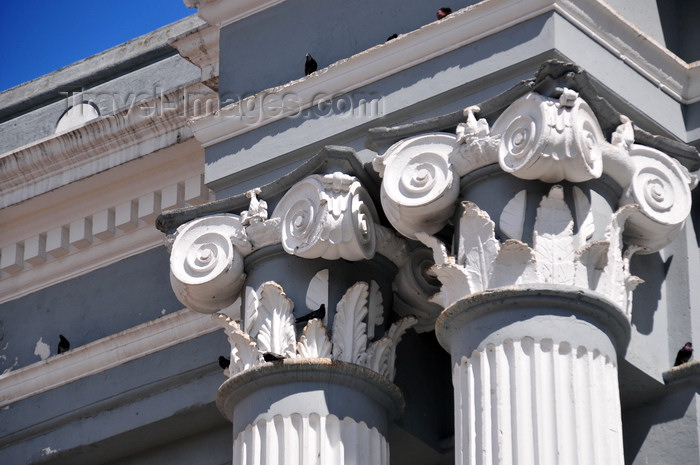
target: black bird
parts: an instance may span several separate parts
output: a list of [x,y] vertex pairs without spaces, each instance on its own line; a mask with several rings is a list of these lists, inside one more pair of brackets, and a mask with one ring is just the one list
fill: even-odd
[[306,322],[311,320],[317,318],[322,320],[325,316],[326,312],[325,304],[321,304],[321,306],[316,310],[310,312],[302,317],[296,318],[295,323],[301,323]]
[[223,369],[227,369],[230,365],[230,360],[222,355],[223,356],[219,356],[218,360],[219,366]]
[[60,340],[58,344],[57,351],[58,355],[68,351],[70,348],[70,344],[68,340],[62,335],[59,335]]
[[674,367],[681,365],[689,361],[692,355],[693,350],[691,342],[687,342],[678,352],[675,360]]
[[316,61],[312,58],[310,54],[306,53],[305,68],[305,75],[308,75],[316,71],[318,66]]
[[399,36],[397,35],[399,34],[395,33],[393,34],[386,39],[386,43],[387,42],[391,40],[395,39]]
[[275,362],[280,361],[286,358],[288,358],[284,356],[273,352],[267,352],[263,353],[263,359],[267,362]]
[[438,19],[442,19],[448,15],[452,13],[452,9],[448,7],[442,7],[438,9],[436,14],[437,18]]

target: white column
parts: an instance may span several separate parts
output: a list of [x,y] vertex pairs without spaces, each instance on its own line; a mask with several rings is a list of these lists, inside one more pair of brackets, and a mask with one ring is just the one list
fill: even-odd
[[369,428],[364,422],[357,422],[348,417],[341,420],[334,415],[321,415],[314,413],[307,415],[293,413],[289,415],[276,415],[271,419],[262,419],[248,426],[235,437],[233,448],[233,463],[237,465],[317,465],[326,464],[343,465],[366,464],[389,465],[389,448],[386,438],[375,428]]
[[554,343],[551,339],[536,341],[529,337],[518,340],[509,339],[498,345],[489,344],[482,350],[477,350],[454,366],[453,378],[456,410],[456,451],[459,464],[518,464],[522,465],[587,464],[623,464],[622,435],[616,365],[609,359],[596,350],[591,351],[582,346],[574,347],[567,342]]
[[629,336],[629,325],[622,311],[601,296],[564,287],[548,289],[542,285],[491,291],[475,294],[448,307],[438,319],[437,328],[439,341],[452,355],[455,408],[455,459],[457,465],[588,465],[595,464],[624,465],[620,404],[617,369],[617,352],[625,349]]
[[388,428],[392,418],[403,409],[403,398],[398,388],[386,378],[367,368],[353,364],[325,359],[295,360],[286,359],[282,361],[262,364],[235,375],[222,384],[217,395],[217,407],[233,424],[233,465],[389,465]]

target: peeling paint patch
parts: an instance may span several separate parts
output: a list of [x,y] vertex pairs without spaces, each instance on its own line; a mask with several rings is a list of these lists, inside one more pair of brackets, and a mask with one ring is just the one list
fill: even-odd
[[41,336],[40,338],[37,342],[34,350],[34,354],[38,356],[43,360],[44,360],[50,356],[50,349],[48,345],[42,341],[42,340]]
[[42,456],[46,456],[51,455],[59,451],[55,449],[53,449],[50,447],[45,447],[47,448],[43,448],[41,452],[42,454]]
[[[15,368],[18,364],[18,357],[15,357],[15,359],[13,365],[5,369],[2,373],[3,374],[5,374],[9,372]],[[6,356],[3,355],[2,358],[6,360]]]

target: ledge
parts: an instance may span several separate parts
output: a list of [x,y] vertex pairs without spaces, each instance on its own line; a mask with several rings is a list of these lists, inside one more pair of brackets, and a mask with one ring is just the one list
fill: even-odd
[[403,412],[405,405],[403,397],[399,388],[389,380],[370,369],[354,364],[328,359],[301,359],[295,358],[282,360],[278,362],[267,362],[244,371],[230,378],[222,384],[218,391],[216,403],[218,408],[227,419],[232,420],[233,408],[240,402],[250,395],[266,387],[283,384],[304,383],[310,382],[342,385],[355,389],[373,399],[386,408],[391,419]]
[[670,369],[662,373],[664,382],[668,385],[676,385],[686,383],[690,383],[700,386],[700,360],[694,360]]
[[[342,95],[417,65],[546,13],[556,12],[635,71],[680,103],[688,104],[700,101],[700,63],[687,64],[634,26],[605,4],[583,0],[536,0],[525,2],[506,0],[486,0],[455,12],[442,20],[434,22],[336,63],[311,75],[259,93],[223,108],[211,115],[191,120],[190,124],[196,137],[205,147],[216,144],[297,113],[320,103],[315,99],[318,89],[323,89],[326,96]],[[257,116],[254,124],[247,120],[244,110],[249,104],[259,108],[257,100],[271,94],[291,94],[297,97],[293,107],[275,108],[274,114]],[[445,37],[449,37],[449,45],[445,46]],[[597,24],[606,24],[605,30]]]
[[202,315],[187,309],[179,311],[76,348],[14,371],[0,375],[0,408],[35,395],[110,369],[128,362],[215,331],[221,328],[208,316]]

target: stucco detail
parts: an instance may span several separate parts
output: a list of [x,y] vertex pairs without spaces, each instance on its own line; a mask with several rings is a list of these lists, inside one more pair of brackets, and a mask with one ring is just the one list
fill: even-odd
[[246,302],[242,325],[222,314],[216,316],[220,325],[225,329],[231,344],[231,364],[228,370],[229,377],[266,362],[265,356],[281,359],[321,359],[326,358],[359,365],[370,369],[390,380],[395,376],[396,347],[405,331],[417,322],[416,317],[406,316],[394,323],[382,337],[374,337],[375,326],[383,322],[384,311],[375,283],[358,282],[348,289],[335,308],[332,331],[328,330],[324,322],[325,310],[309,320],[303,328],[301,336],[297,342],[297,327],[293,312],[294,303],[288,298],[279,284],[270,281],[263,284],[258,290],[246,289]]
[[[633,253],[652,253],[665,246],[683,226],[690,212],[690,191],[698,181],[682,165],[661,151],[634,143],[634,132],[629,118],[621,117],[622,123],[606,142],[595,114],[574,89],[555,88],[549,97],[531,92],[519,98],[502,112],[491,128],[485,119],[478,118],[479,106],[464,109],[465,122],[457,125],[456,134],[428,133],[401,140],[375,159],[373,165],[382,178],[382,205],[391,224],[406,237],[419,240],[433,249],[435,264],[431,271],[440,281],[443,287],[431,300],[445,307],[461,298],[486,289],[525,283],[566,284],[597,291],[630,313],[632,292],[640,280],[629,273],[628,264]],[[520,190],[496,212],[499,217],[493,218],[477,204],[469,201],[469,189],[456,187],[478,169],[497,164],[505,172],[540,187],[542,183],[573,182],[567,202],[563,185],[555,185],[540,199],[535,218],[527,207],[528,189]],[[600,220],[596,224],[593,198],[600,196],[594,184],[575,185],[600,179],[604,174],[615,181],[623,193],[620,198],[607,200],[619,205],[605,227]],[[457,228],[451,251],[436,235],[451,219]],[[522,241],[525,236],[532,238],[530,245]]]
[[273,213],[272,218],[281,218],[282,230],[281,242],[286,252],[305,258],[322,258],[333,260],[340,258],[353,261],[373,258],[376,248],[375,225],[378,221],[376,211],[369,195],[356,178],[339,172],[325,175],[312,175],[295,184],[280,201]]

